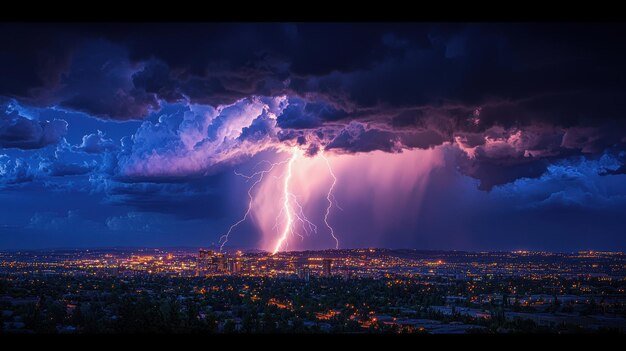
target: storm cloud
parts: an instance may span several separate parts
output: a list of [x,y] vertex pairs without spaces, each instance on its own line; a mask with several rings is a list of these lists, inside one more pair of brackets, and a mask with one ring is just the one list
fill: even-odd
[[67,131],[68,123],[61,119],[55,119],[51,121],[45,120],[32,119],[21,115],[19,111],[15,109],[15,104],[10,101],[0,106],[3,111],[0,112],[0,147],[7,148],[30,149],[38,149],[49,145],[58,143]]
[[[403,153],[426,150],[444,154],[455,173],[467,179],[481,194],[495,192],[564,182],[563,178],[555,178],[560,169],[584,169],[576,182],[592,178],[601,185],[623,176],[626,165],[626,24],[531,24],[357,23],[157,24],[8,24],[0,24],[0,102],[0,183],[3,188],[27,186],[48,191],[80,190],[119,210],[100,219],[99,230],[118,231],[126,226],[139,232],[173,219],[218,219],[225,216],[226,178],[260,157],[270,161],[281,159],[279,155],[295,146],[311,159],[322,152],[336,157]],[[579,191],[555,187],[540,201],[533,201],[535,208],[589,203],[622,206],[618,198],[599,201],[600,191],[590,185]]]

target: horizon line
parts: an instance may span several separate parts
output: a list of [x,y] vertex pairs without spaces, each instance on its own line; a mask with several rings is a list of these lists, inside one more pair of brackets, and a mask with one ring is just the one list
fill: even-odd
[[[356,247],[352,248],[343,248],[337,249],[333,248],[321,249],[291,250],[278,252],[277,254],[284,253],[331,251],[366,250],[385,250],[396,251],[405,250],[435,252],[455,252],[478,253],[541,253],[564,254],[571,254],[583,252],[596,253],[614,253],[623,254],[626,252],[618,250],[579,249],[568,251],[558,251],[534,249],[518,249],[504,250],[500,249],[482,250],[460,249],[432,249],[410,248],[371,247],[370,247]],[[163,250],[172,249],[183,250],[187,249],[190,250],[211,249],[211,246],[197,246],[155,246],[151,247],[145,246],[125,246],[63,247],[29,248],[22,248],[8,249],[0,248],[0,252],[39,251],[56,251],[69,250],[78,251],[101,250]],[[253,251],[271,253],[270,251],[256,248],[247,248],[242,247],[238,248],[233,248],[223,251]]]

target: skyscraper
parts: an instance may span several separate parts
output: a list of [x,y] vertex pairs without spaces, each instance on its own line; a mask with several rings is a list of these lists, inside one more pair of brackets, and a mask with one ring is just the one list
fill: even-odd
[[218,271],[225,271],[225,260],[223,254],[214,252],[209,250],[200,249],[198,253],[196,268],[196,276],[202,276],[208,273],[214,273]]
[[213,252],[209,250],[199,249],[198,255],[196,259],[196,276],[204,275],[205,272],[207,267],[208,262],[208,258],[212,253]]
[[226,272],[227,270],[227,262],[226,258],[224,254],[218,253],[215,256],[214,261],[217,273],[218,272]]
[[227,259],[227,266],[228,270],[231,274],[235,274],[240,273],[241,269],[241,263],[239,259],[234,257],[232,257]]

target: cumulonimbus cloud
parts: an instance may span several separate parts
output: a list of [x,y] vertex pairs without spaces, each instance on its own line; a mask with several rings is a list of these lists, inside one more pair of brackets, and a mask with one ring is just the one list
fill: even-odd
[[[268,149],[300,144],[312,156],[325,147],[329,152],[350,153],[381,151],[396,153],[406,149],[425,149],[448,143],[461,150],[458,162],[461,173],[479,179],[484,190],[525,177],[539,177],[552,161],[579,155],[598,155],[606,150],[624,151],[626,91],[618,77],[623,70],[626,50],[611,49],[626,46],[626,26],[524,25],[469,24],[452,26],[401,24],[348,25],[282,24],[249,24],[130,25],[122,32],[111,26],[50,26],[45,33],[39,25],[27,30],[17,24],[5,26],[19,35],[0,37],[2,47],[31,47],[38,35],[44,35],[50,42],[64,45],[44,45],[38,50],[48,56],[50,64],[28,59],[18,66],[24,77],[13,89],[3,81],[0,93],[40,106],[56,106],[85,112],[94,117],[121,121],[142,119],[157,113],[158,120],[147,120],[119,145],[98,132],[86,135],[76,151],[104,155],[103,166],[111,176],[149,179],[201,175]],[[1,147],[33,149],[56,143],[68,128],[62,120],[38,121],[13,113],[3,115],[0,124]],[[17,51],[0,54],[0,70],[13,78],[7,67],[18,60]],[[186,111],[167,114],[167,105],[181,106]]]

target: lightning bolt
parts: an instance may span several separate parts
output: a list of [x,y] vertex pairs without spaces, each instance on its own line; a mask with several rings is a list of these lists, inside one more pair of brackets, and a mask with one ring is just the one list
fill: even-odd
[[278,241],[272,254],[273,255],[277,253],[281,247],[283,243],[287,238],[288,234],[293,231],[292,225],[293,223],[293,216],[291,207],[289,199],[291,198],[289,190],[289,182],[292,176],[292,170],[293,164],[297,157],[297,151],[294,147],[292,150],[292,155],[287,164],[287,174],[284,180],[283,189],[283,206],[282,210],[285,214],[286,218],[286,221],[284,229]]
[[[335,234],[333,229],[328,222],[328,219],[333,202],[334,198],[333,191],[337,181],[337,179],[333,171],[329,161],[325,156],[322,149],[320,155],[325,161],[328,168],[329,172],[333,179],[333,182],[327,194],[328,205],[325,212],[324,221],[327,227],[330,231],[331,235],[335,241],[336,245],[335,248],[338,249],[339,247],[339,243],[338,239]],[[342,208],[337,205],[340,210]]]
[[[276,163],[270,163],[270,167],[266,170],[256,172],[251,175],[246,175],[239,173],[235,171],[234,173],[247,179],[247,181],[259,176],[257,180],[250,187],[247,192],[249,199],[248,207],[242,218],[238,221],[232,225],[231,225],[226,234],[221,236],[219,242],[221,243],[220,248],[220,252],[223,251],[223,248],[228,241],[229,237],[231,233],[237,226],[245,221],[249,215],[252,208],[253,200],[252,190],[263,180],[265,175],[273,170],[276,166],[284,164],[290,160],[286,160]],[[264,161],[268,163],[270,161]]]
[[[274,255],[288,244],[287,240],[290,234],[298,235],[302,240],[305,237],[296,229],[296,223],[299,223],[304,233],[308,235],[313,232],[317,233],[318,227],[307,218],[302,207],[297,198],[290,190],[290,184],[293,174],[293,167],[299,155],[299,149],[296,147],[291,147],[291,155],[288,159],[275,163],[263,160],[254,167],[258,167],[262,163],[266,163],[271,166],[265,170],[259,171],[249,175],[242,174],[235,171],[236,175],[246,178],[246,182],[254,180],[247,192],[249,200],[247,209],[242,218],[230,226],[227,232],[220,237],[220,253],[228,241],[229,237],[233,230],[247,219],[252,209],[254,200],[253,191],[258,184],[262,182],[266,175],[271,172],[277,166],[286,164],[286,168],[282,185],[282,206],[276,218],[274,227],[277,231],[281,223],[284,223],[277,242],[272,253]],[[337,179],[332,169],[329,161],[322,152],[320,155],[325,161],[333,181],[331,186],[328,191],[326,198],[328,203],[324,217],[324,222],[336,244],[335,248],[339,248],[339,242],[334,230],[328,220],[333,203],[338,208],[342,210],[334,196],[333,191],[336,185]],[[274,176],[277,180],[283,177]]]

